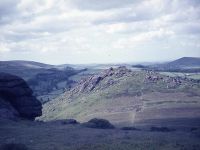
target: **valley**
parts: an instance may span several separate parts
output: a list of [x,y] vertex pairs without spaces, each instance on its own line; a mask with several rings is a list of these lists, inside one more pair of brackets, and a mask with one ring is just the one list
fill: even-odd
[[200,0],[0,0],[0,150],[200,150]]
[[162,149],[167,150],[196,150],[200,149],[199,138],[200,140],[200,81],[198,77],[199,72],[186,72],[151,69],[142,67],[132,67],[132,64],[67,65],[57,65],[57,66],[25,61],[0,62],[0,146],[0,150],[14,149],[19,150],[76,150],[113,150],[117,149],[122,150]]

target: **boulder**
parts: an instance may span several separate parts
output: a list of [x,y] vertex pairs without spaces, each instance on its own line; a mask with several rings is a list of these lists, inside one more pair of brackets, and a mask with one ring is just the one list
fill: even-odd
[[33,93],[32,91],[24,80],[19,77],[10,74],[4,73],[0,73],[0,105],[1,111],[5,112],[4,113],[4,116],[6,116],[6,111],[4,110],[7,110],[7,112],[11,112],[14,114],[12,115],[18,116],[29,119],[33,120],[36,117],[41,115],[42,113],[42,106],[40,102],[32,95]]
[[0,118],[4,118],[4,119],[8,118],[11,119],[15,119],[18,115],[19,117],[19,114],[11,104],[7,101],[1,98],[0,99]]

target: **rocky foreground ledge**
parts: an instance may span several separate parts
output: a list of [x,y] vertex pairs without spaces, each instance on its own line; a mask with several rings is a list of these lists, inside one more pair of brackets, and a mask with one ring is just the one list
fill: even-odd
[[21,117],[24,118],[32,120],[36,117],[41,115],[42,113],[41,108],[42,110],[42,106],[40,102],[32,95],[33,93],[32,91],[24,80],[19,77],[10,74],[4,73],[0,73],[0,118],[8,118],[8,119]]

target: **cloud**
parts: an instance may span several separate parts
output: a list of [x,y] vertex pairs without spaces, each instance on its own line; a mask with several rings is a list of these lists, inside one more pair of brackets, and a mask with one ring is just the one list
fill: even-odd
[[11,50],[7,47],[9,46],[5,43],[0,43],[0,53],[9,52]]
[[8,0],[4,1],[0,1],[0,24],[5,24],[11,22],[19,12],[18,11],[17,6],[20,1],[21,0]]
[[139,45],[144,44],[145,44],[149,43],[153,41],[159,41],[159,42],[163,40],[166,40],[174,36],[174,32],[173,31],[165,30],[161,28],[161,29],[153,31],[152,31],[136,34],[134,36],[130,36],[123,39],[119,39],[118,41],[113,43],[113,47],[118,49],[118,48],[122,49],[122,48],[126,49],[124,48],[134,48]]
[[83,0],[75,0],[71,1],[73,5],[79,9],[86,10],[90,10],[99,11],[103,10],[119,8],[128,6],[128,5],[136,3],[139,0],[132,1],[134,0],[122,0],[124,1],[118,0],[108,0],[110,1],[106,0],[87,0],[81,1]]
[[[8,0],[0,2],[0,53],[1,51],[0,59],[20,59],[20,55],[31,59],[41,61],[42,55],[46,55],[45,61],[52,63],[52,57],[57,57],[53,63],[66,63],[67,60],[73,63],[84,63],[96,61],[100,62],[117,61],[131,61],[130,54],[135,54],[139,59],[155,58],[151,55],[158,53],[162,55],[161,51],[172,49],[176,52],[177,57],[190,53],[185,49],[190,49],[191,55],[199,56],[198,50],[199,46],[198,42],[200,38],[200,4],[199,0],[140,0],[83,0],[42,0],[38,1],[30,0]],[[169,55],[165,55],[166,59],[175,56]],[[60,53],[63,57],[54,55]],[[145,55],[151,50],[152,54]],[[7,55],[2,57],[3,52]],[[138,56],[144,56],[143,58]]]

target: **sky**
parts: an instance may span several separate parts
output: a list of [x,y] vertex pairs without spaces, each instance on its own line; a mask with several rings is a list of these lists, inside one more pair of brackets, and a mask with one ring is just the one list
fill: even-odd
[[200,57],[200,0],[0,0],[0,60],[29,60],[52,64],[75,64],[106,63],[157,62],[171,60],[186,56],[195,57]]

